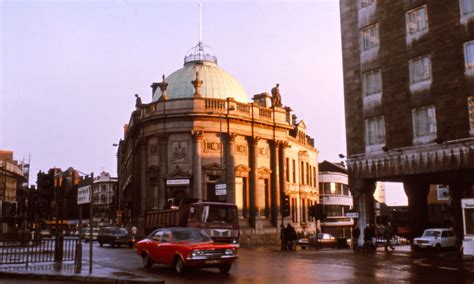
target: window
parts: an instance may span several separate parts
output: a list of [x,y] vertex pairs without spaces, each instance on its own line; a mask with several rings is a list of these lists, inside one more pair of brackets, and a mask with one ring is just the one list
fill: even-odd
[[366,145],[370,145],[383,144],[385,141],[385,134],[384,117],[382,116],[377,116],[379,117],[374,117],[366,119],[365,121],[366,141]]
[[428,136],[436,133],[436,125],[435,108],[431,106],[412,110],[413,121],[413,125],[414,137],[419,137]]
[[293,158],[292,163],[292,169],[293,183],[296,183],[296,162]]
[[460,0],[461,10],[461,14],[464,15],[469,14],[474,12],[474,0]]
[[360,8],[365,8],[375,3],[375,0],[360,0]]
[[371,49],[375,48],[379,46],[379,37],[378,24],[376,24],[362,29],[361,32],[361,47],[362,51],[367,51]]
[[381,74],[380,70],[378,70],[374,71],[368,72],[363,75],[363,93],[366,97],[367,96],[374,94],[381,93],[382,87],[382,81]]
[[407,34],[410,35],[420,33],[428,30],[428,19],[426,5],[425,5],[409,11],[408,11],[405,16],[406,20],[406,24]]
[[286,182],[290,182],[290,170],[289,166],[290,168],[289,158],[286,158],[286,172],[285,170],[286,178]]
[[431,61],[429,56],[425,56],[421,57],[410,60],[409,65],[410,79],[410,83],[412,84],[424,81],[430,80],[431,78]]
[[465,62],[465,68],[468,69],[474,69],[474,41],[471,41],[464,44]]

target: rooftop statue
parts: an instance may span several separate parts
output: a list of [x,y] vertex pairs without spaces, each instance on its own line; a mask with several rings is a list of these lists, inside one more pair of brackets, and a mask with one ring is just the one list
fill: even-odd
[[282,107],[280,91],[279,90],[279,84],[276,84],[276,86],[272,88],[271,92],[272,94],[272,98],[273,106],[280,107]]
[[138,108],[142,106],[142,102],[140,96],[137,94],[135,94],[136,100],[136,108]]

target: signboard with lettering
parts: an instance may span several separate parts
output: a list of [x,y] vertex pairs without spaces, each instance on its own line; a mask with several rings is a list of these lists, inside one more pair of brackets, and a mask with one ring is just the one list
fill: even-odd
[[215,195],[218,196],[226,195],[227,194],[226,189],[227,189],[227,185],[225,184],[216,184],[215,187]]
[[166,182],[167,185],[188,185],[190,184],[190,180],[188,179],[168,179]]
[[352,211],[354,212],[346,212],[346,217],[349,218],[359,218],[359,212]]
[[78,188],[77,203],[78,204],[86,204],[91,202],[91,186],[89,185],[81,187]]

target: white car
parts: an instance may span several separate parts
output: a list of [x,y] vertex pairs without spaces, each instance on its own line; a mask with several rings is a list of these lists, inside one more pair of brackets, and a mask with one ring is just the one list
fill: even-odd
[[433,229],[426,229],[421,237],[415,238],[413,241],[413,246],[414,250],[425,248],[433,248],[437,250],[440,250],[444,248],[451,248],[455,247],[455,235],[452,229],[440,228],[435,228]]

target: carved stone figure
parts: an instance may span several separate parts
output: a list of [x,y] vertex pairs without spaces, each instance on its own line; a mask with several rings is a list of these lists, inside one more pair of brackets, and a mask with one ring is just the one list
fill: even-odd
[[279,89],[279,84],[276,84],[276,86],[272,88],[271,92],[272,94],[272,96],[273,106],[280,107],[282,106],[281,99],[281,97]]
[[159,100],[167,100],[168,98],[167,94],[166,96],[166,91],[169,83],[165,82],[165,76],[163,73],[162,78],[162,82],[158,83],[157,84],[161,91],[161,98],[160,96]]
[[142,102],[140,96],[137,94],[135,94],[136,100],[136,108],[138,108],[142,106]]
[[191,81],[195,89],[194,97],[201,97],[200,89],[203,83],[203,82],[199,77],[199,73],[200,72],[196,71],[196,76],[195,80]]

